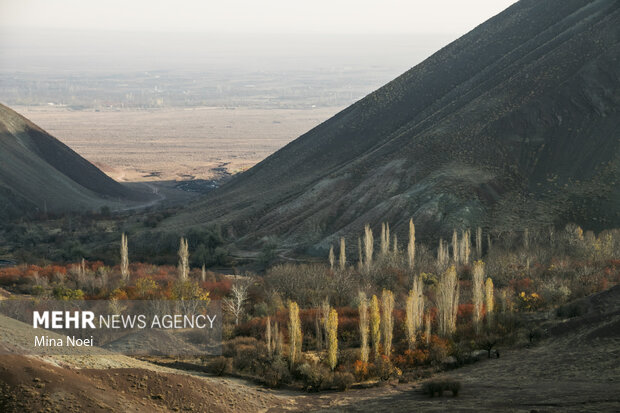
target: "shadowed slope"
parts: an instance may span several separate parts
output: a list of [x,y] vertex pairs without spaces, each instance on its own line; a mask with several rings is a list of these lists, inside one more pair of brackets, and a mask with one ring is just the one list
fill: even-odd
[[8,217],[21,215],[25,213],[39,211],[62,212],[96,208],[120,200],[139,199],[137,195],[112,179],[68,147],[28,120],[5,106],[0,105],[0,217]]
[[340,235],[358,234],[365,222],[389,221],[398,232],[405,232],[408,219],[413,216],[423,237],[435,237],[456,227],[482,226],[506,229],[575,221],[592,230],[620,225],[620,194],[618,187],[620,104],[620,3],[611,0],[521,1],[441,50],[406,73],[304,135],[222,187],[189,212],[169,221],[170,225],[198,224],[215,221],[228,223],[234,236],[252,234],[248,242],[267,235],[278,235],[287,246],[311,246],[323,250]]

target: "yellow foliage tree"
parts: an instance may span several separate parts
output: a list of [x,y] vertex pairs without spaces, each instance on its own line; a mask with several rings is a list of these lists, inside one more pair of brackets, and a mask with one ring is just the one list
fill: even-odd
[[364,230],[365,231],[364,238],[364,245],[365,257],[364,264],[367,272],[371,270],[373,259],[374,243],[374,239],[372,230],[367,223]]
[[484,275],[484,263],[480,259],[474,262],[472,282],[473,311],[472,313],[473,317],[473,323],[477,333],[479,334],[481,325],[483,301]]
[[415,345],[417,331],[421,328],[424,309],[424,305],[423,284],[422,277],[419,276],[414,278],[413,286],[408,295],[406,303],[406,317],[405,321],[407,338],[409,347],[413,348]]
[[373,295],[371,299],[370,312],[370,327],[371,337],[375,358],[377,360],[380,354],[381,332],[380,328],[381,320],[379,305],[376,295]]
[[488,277],[485,284],[485,300],[487,316],[487,322],[489,326],[493,323],[494,300],[494,287],[492,279]]
[[291,301],[289,304],[289,359],[292,368],[301,358],[302,346],[302,339],[301,324],[299,314],[299,308],[296,302]]
[[409,268],[413,270],[415,263],[415,227],[412,219],[410,219],[409,224],[409,236],[408,251],[408,256]]
[[333,372],[335,368],[337,363],[338,345],[337,330],[338,326],[338,315],[336,310],[332,308],[330,311],[327,323],[327,329],[328,351],[328,363]]
[[459,296],[459,288],[458,279],[455,266],[451,265],[446,271],[441,278],[438,285],[437,298],[437,302],[439,322],[439,334],[443,337],[447,337],[454,333],[456,329],[456,319],[458,310]]
[[368,302],[365,292],[360,291],[358,295],[359,299],[359,317],[360,339],[360,360],[364,363],[368,363],[369,356],[368,339],[369,330],[368,307]]

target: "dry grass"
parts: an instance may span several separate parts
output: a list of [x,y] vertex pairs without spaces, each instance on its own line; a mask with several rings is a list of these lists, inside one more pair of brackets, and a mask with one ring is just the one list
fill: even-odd
[[98,166],[114,179],[125,181],[200,179],[211,179],[221,174],[216,168],[224,168],[228,172],[233,173],[249,168],[286,144],[333,115],[341,109],[336,107],[305,109],[200,108],[186,109],[176,108],[156,110],[95,111],[74,111],[58,107],[16,107],[16,111],[25,116]]

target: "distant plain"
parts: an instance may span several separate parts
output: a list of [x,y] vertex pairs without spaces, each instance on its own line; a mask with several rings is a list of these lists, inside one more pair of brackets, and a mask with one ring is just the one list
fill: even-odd
[[102,169],[114,179],[128,182],[145,181],[201,179],[215,179],[247,169],[299,136],[338,112],[342,107],[324,107],[301,109],[224,108],[216,107],[112,110],[108,111],[79,110],[50,106],[20,106],[15,109]]

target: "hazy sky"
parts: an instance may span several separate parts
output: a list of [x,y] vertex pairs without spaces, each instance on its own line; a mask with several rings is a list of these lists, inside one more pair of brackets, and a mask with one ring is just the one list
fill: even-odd
[[160,31],[281,33],[288,32],[358,33],[464,33],[511,5],[515,0],[326,0],[91,0],[0,0],[0,26],[20,28],[104,29],[109,30]]

